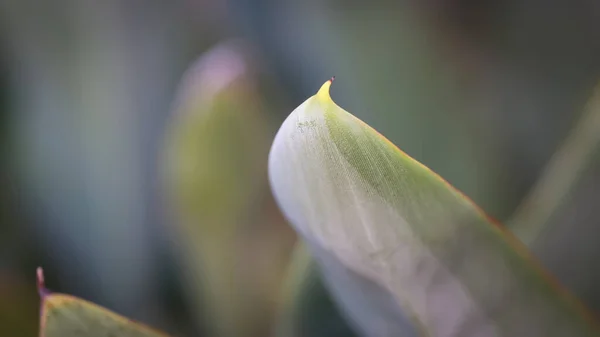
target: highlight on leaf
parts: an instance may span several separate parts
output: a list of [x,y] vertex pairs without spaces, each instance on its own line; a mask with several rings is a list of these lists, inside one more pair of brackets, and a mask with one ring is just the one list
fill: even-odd
[[[269,157],[269,179],[279,205],[294,227],[301,235],[322,267],[327,284],[345,311],[355,322],[365,336],[482,336],[597,336],[599,331],[595,321],[579,301],[556,284],[539,265],[525,247],[501,226],[494,223],[474,203],[427,167],[413,159],[372,128],[334,103],[329,95],[330,79],[311,97],[294,110],[283,123],[274,140]],[[364,314],[378,312],[374,319],[365,319]]]
[[122,316],[102,307],[82,299],[69,295],[50,292],[45,286],[42,268],[37,268],[37,277],[38,291],[42,301],[40,317],[40,337],[110,337],[114,336],[125,337],[168,337],[167,335],[151,328]]

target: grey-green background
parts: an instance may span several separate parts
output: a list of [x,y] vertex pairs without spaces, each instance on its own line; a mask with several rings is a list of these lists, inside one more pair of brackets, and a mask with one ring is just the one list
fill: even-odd
[[[247,44],[257,60],[259,94],[268,104],[263,117],[269,121],[268,137],[272,137],[279,122],[332,75],[337,77],[331,93],[336,102],[384,134],[402,149],[447,179],[497,219],[508,220],[581,114],[584,105],[600,75],[600,5],[593,0],[497,1],[440,0],[420,1],[359,1],[177,0],[173,1],[1,0],[0,13],[0,330],[14,336],[34,336],[37,328],[37,304],[34,275],[35,266],[44,265],[51,289],[77,295],[181,336],[202,335],[180,277],[176,238],[172,240],[157,161],[177,86],[186,67],[217,43],[234,38]],[[549,223],[533,251],[553,273],[595,310],[600,309],[600,246],[597,242],[600,229],[600,162],[596,153]],[[266,207],[263,211],[277,213],[276,209]]]

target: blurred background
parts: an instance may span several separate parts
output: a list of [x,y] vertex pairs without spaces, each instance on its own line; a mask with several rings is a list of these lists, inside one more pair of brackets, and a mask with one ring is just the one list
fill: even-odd
[[[436,171],[499,220],[509,223],[559,148],[573,131],[600,75],[600,6],[596,0],[495,1],[445,0],[415,1],[175,0],[171,1],[1,0],[0,5],[0,331],[8,336],[36,336],[39,304],[35,286],[34,268],[44,266],[49,289],[76,295],[179,336],[206,336],[211,317],[226,321],[230,311],[249,336],[265,336],[271,328],[295,237],[274,203],[267,184],[266,159],[271,140],[284,118],[334,74],[332,97],[340,105],[378,130],[410,155]],[[600,308],[600,245],[596,244],[600,229],[600,157],[592,140],[578,168],[577,179],[563,187],[560,205],[547,211],[542,235],[530,246],[546,267],[596,311]],[[221,334],[242,335],[234,331]]]

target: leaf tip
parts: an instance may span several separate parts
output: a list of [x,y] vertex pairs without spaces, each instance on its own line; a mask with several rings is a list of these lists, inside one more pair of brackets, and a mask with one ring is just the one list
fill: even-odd
[[36,270],[36,274],[37,288],[39,294],[43,299],[47,294],[48,296],[49,292],[46,288],[45,285],[45,281],[43,269],[42,267],[38,267]]
[[331,100],[330,93],[330,88],[332,83],[335,79],[335,75],[323,84],[319,90],[316,95],[316,97],[322,100]]

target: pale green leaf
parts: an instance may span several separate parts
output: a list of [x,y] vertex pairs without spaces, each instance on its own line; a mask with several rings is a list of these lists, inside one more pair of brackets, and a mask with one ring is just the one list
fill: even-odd
[[[304,102],[283,123],[273,143],[269,159],[269,176],[274,193],[283,211],[308,244],[322,267],[328,285],[348,314],[355,320],[365,336],[549,336],[597,336],[598,331],[593,320],[577,299],[558,287],[534,260],[528,250],[500,225],[493,223],[476,205],[433,172],[404,153],[370,127],[335,104],[328,95],[331,81],[327,81],[317,94]],[[364,312],[380,312],[372,319],[364,319]]]
[[38,268],[38,285],[42,301],[40,320],[40,337],[163,337],[169,337],[163,333],[131,320],[95,304],[73,296],[56,293],[51,293],[43,286],[43,273]]
[[269,146],[267,121],[265,116],[268,106],[259,91],[255,70],[247,49],[241,42],[227,41],[218,45],[199,58],[186,73],[179,89],[165,139],[162,172],[166,188],[177,248],[182,250],[183,269],[190,299],[195,306],[197,320],[204,319],[210,333],[222,337],[243,337],[262,336],[269,331],[275,310],[276,296],[282,277],[294,236],[278,212],[269,193],[266,166]]

